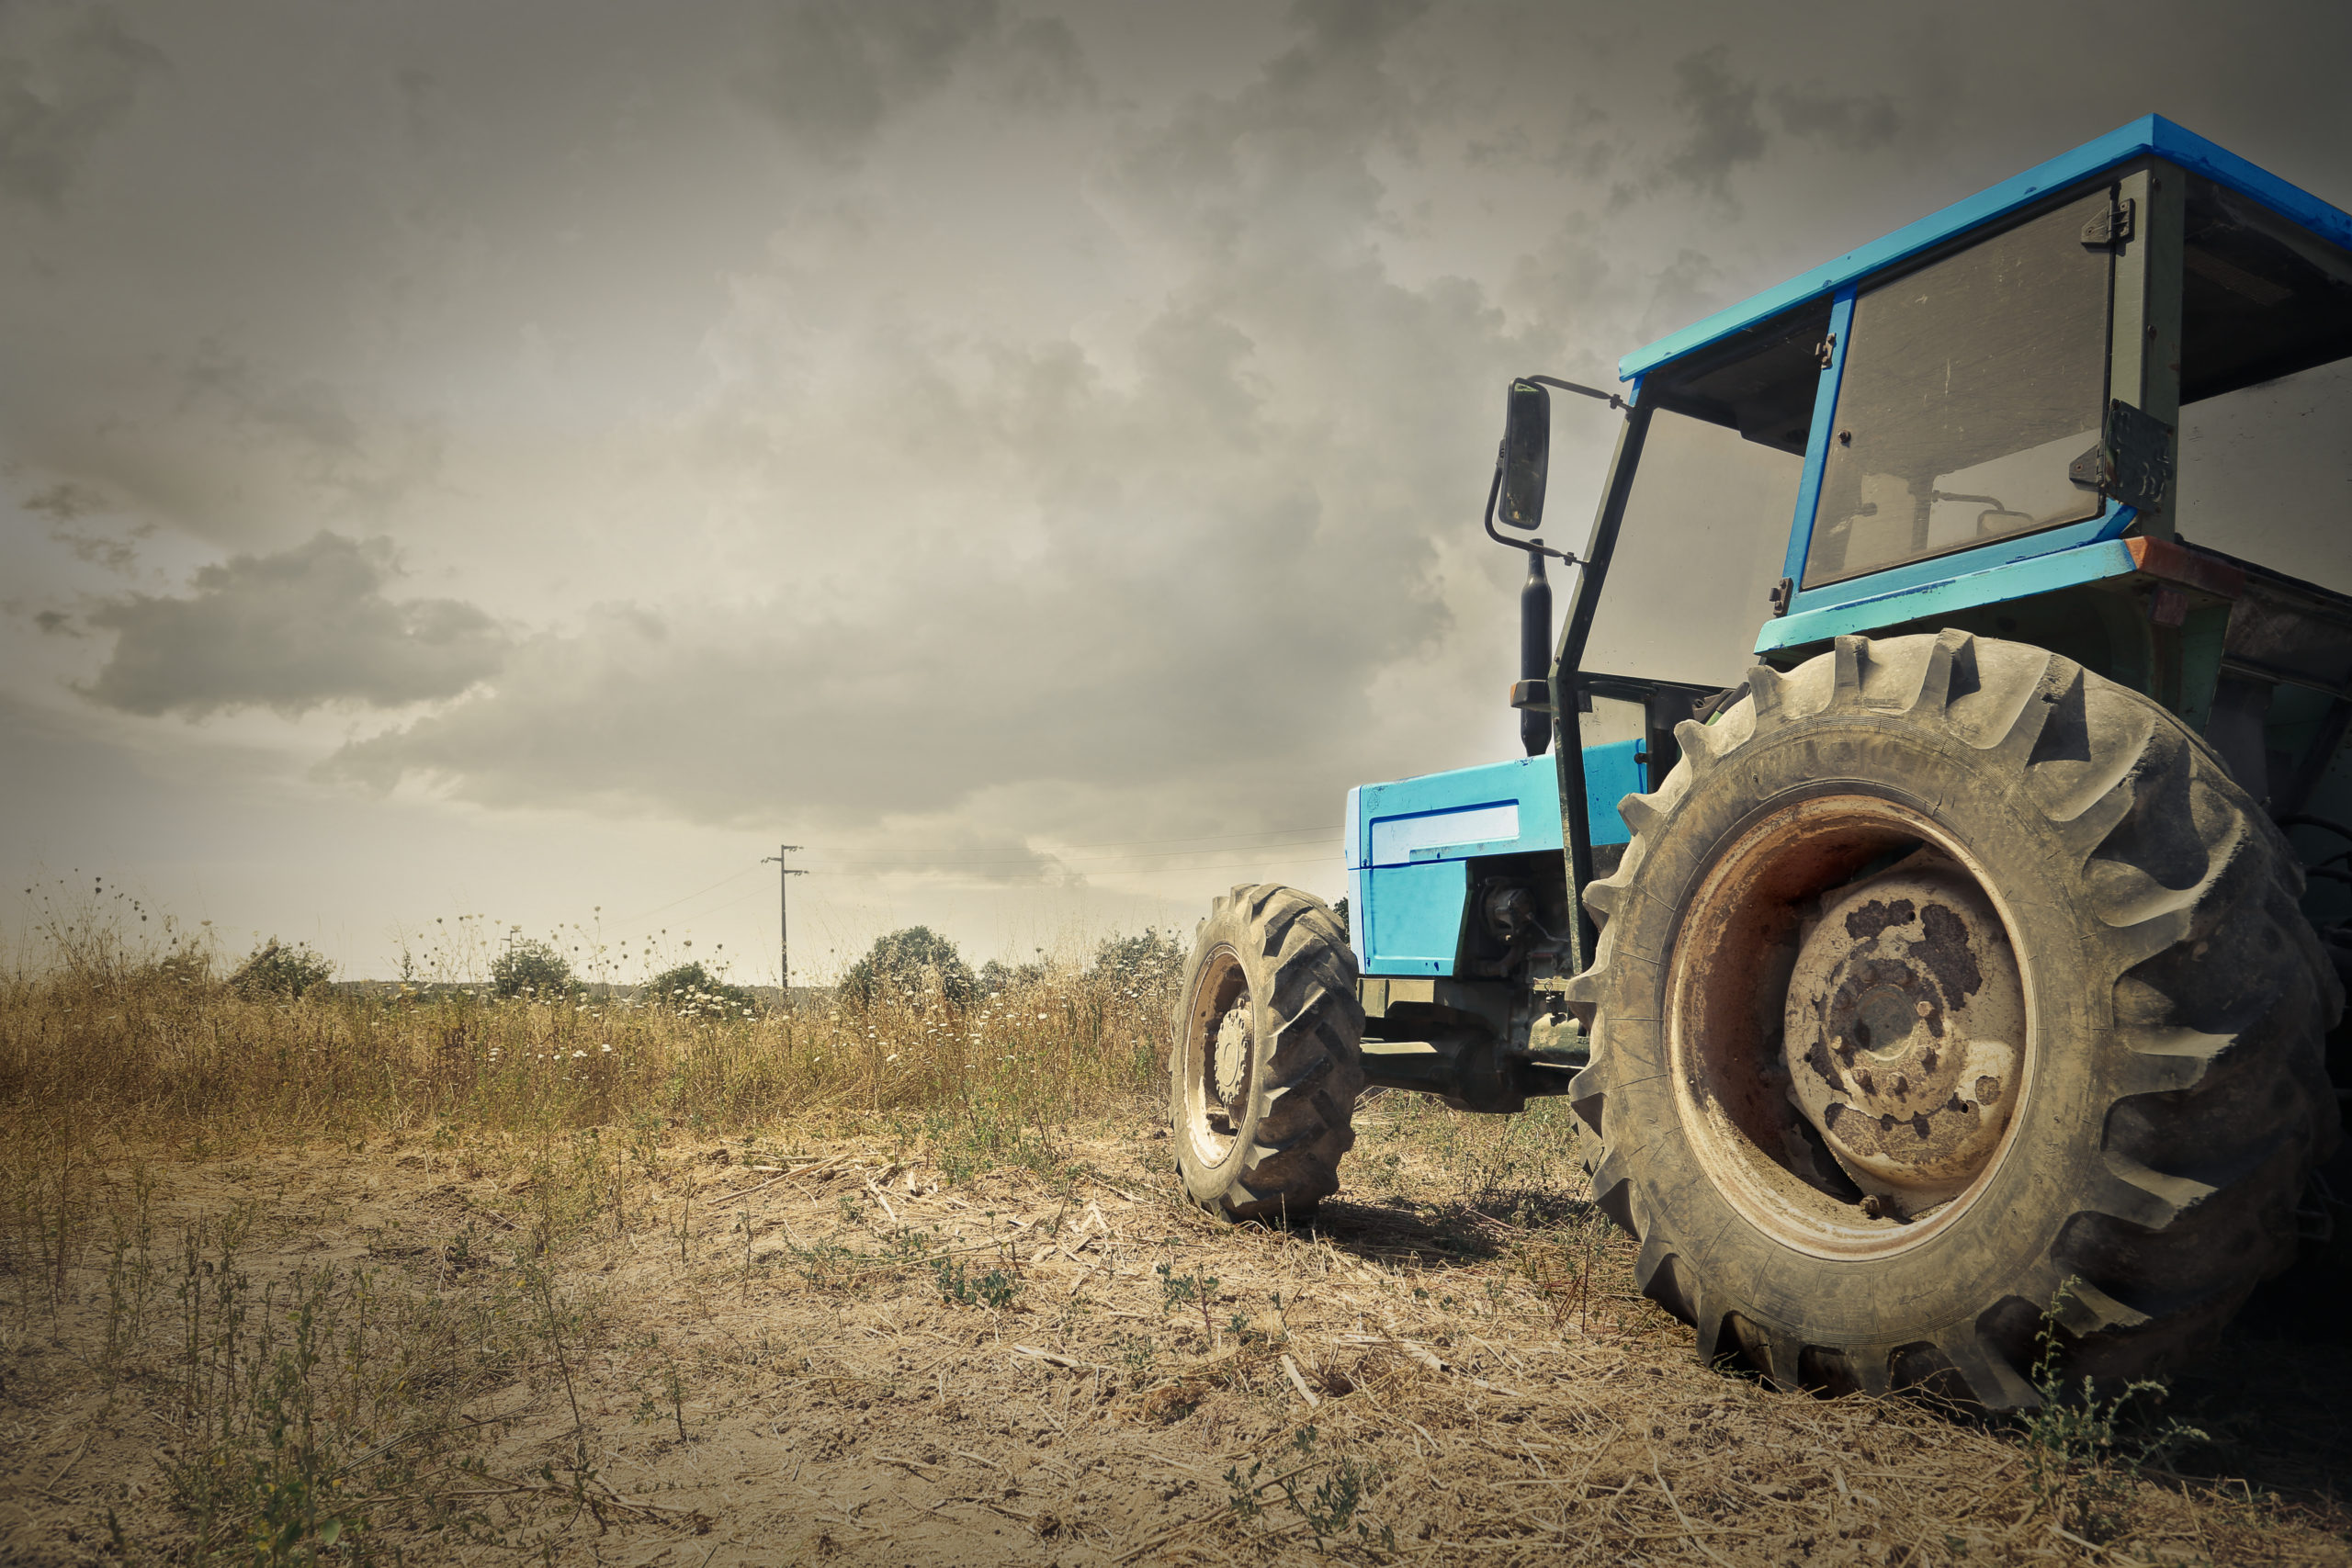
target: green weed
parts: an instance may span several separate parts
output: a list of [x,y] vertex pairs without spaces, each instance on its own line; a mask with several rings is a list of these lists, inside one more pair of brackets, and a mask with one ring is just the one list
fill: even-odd
[[2060,1288],[2041,1317],[2033,1378],[2041,1407],[2018,1417],[2030,1483],[2038,1507],[2048,1511],[2059,1525],[2099,1544],[2114,1539],[2123,1529],[2141,1470],[2148,1464],[2166,1462],[2184,1450],[2209,1440],[2207,1433],[2171,1418],[2157,1419],[2154,1410],[2169,1393],[2162,1380],[2133,1380],[2105,1398],[2091,1376],[2072,1384],[2063,1374],[2058,1317],[2075,1283],[2071,1280]]

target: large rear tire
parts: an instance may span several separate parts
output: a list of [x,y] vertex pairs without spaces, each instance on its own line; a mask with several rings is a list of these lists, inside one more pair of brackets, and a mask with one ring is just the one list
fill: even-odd
[[1193,1201],[1229,1219],[1279,1222],[1304,1218],[1339,1188],[1339,1159],[1352,1145],[1351,1111],[1363,1085],[1356,961],[1338,919],[1319,898],[1281,885],[1244,885],[1217,898],[1197,935],[1176,1004],[1170,1088],[1173,1143],[1184,1189]]
[[2321,1049],[2343,994],[2298,906],[2302,876],[2281,836],[2201,740],[2150,700],[2041,649],[1951,633],[1873,640],[1849,637],[1785,676],[1760,667],[1714,724],[1679,726],[1683,759],[1656,793],[1623,803],[1633,837],[1619,869],[1585,896],[1603,929],[1593,964],[1569,994],[1592,1009],[1594,1050],[1572,1101],[1597,1137],[1593,1188],[1601,1205],[1640,1241],[1640,1288],[1695,1327],[1702,1359],[1736,1355],[1781,1385],[1872,1392],[1923,1382],[1994,1410],[2032,1407],[2036,1339],[2047,1314],[2072,1371],[2113,1376],[2153,1371],[2208,1337],[2296,1252],[2295,1212],[2312,1168],[2335,1147],[2338,1118]]

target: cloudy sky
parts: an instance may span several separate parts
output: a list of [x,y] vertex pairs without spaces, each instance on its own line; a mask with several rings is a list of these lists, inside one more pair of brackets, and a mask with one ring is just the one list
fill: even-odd
[[[979,958],[1195,914],[1215,889],[1262,875],[1336,895],[1345,787],[1511,755],[1517,559],[1476,529],[1508,377],[1532,370],[1600,380],[1620,353],[2143,112],[2161,111],[2342,205],[2352,205],[2351,9],[2340,5],[1149,4],[849,0],[755,4],[0,4],[0,861],[21,933],[46,886],[121,886],[242,950],[256,932],[310,941],[360,976],[392,972],[399,935],[467,914],[542,933],[575,923],[737,956],[739,977],[774,978],[775,843],[807,845],[794,889],[796,976],[823,973],[892,925],[933,923]],[[1553,493],[1581,536],[1598,447],[1564,428]]]

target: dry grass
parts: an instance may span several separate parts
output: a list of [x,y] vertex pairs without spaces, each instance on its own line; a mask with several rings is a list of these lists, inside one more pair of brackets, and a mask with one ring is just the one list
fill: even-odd
[[1119,973],[1065,960],[967,1009],[947,1006],[936,988],[903,990],[866,1007],[828,1005],[735,1015],[719,1007],[674,1009],[615,998],[497,999],[483,987],[445,984],[312,989],[297,1000],[253,994],[215,977],[218,965],[191,947],[141,953],[106,925],[62,926],[54,964],[0,984],[0,1134],[98,1127],[130,1143],[187,1143],[198,1156],[266,1142],[431,1129],[499,1133],[550,1144],[589,1129],[675,1123],[692,1134],[832,1117],[962,1121],[983,1149],[1134,1095],[1161,1069],[1168,973]]
[[2346,1562],[2341,1349],[2242,1338],[2170,1402],[2210,1441],[2162,1461],[2139,1456],[2154,1427],[2033,1429],[1973,1423],[1915,1402],[1820,1401],[1690,1365],[1688,1335],[1633,1291],[1628,1248],[1588,1205],[1562,1107],[1486,1120],[1396,1095],[1366,1103],[1342,1198],[1297,1232],[1225,1228],[1177,1202],[1149,1090],[1157,1001],[1067,968],[976,1020],[926,1007],[726,1023],[471,998],[253,1003],[152,965],[68,968],[0,995],[0,1559],[14,1562],[1283,1562],[1867,1563]]

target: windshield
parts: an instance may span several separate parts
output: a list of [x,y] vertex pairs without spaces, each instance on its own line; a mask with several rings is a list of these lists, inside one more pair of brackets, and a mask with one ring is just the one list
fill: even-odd
[[1857,296],[1849,328],[1832,434],[1803,583],[1810,588],[2007,536],[2094,516],[2101,505],[2096,491],[2071,483],[2067,468],[2098,441],[2107,390],[2110,255],[2104,247],[2085,243],[2086,223],[2104,211],[2110,197],[2102,189]]
[[1804,460],[1797,454],[1743,438],[1736,430],[1660,409],[1654,415],[1581,665],[1587,671],[1721,687],[1737,682],[1753,662],[1756,629],[1771,615],[1767,597],[1781,577]]

